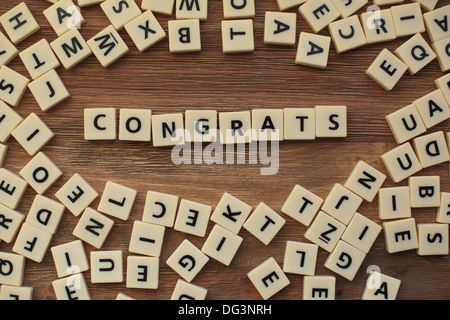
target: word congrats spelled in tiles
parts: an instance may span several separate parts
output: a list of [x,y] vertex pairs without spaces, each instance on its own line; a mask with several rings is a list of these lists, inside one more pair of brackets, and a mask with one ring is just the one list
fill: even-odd
[[316,138],[345,138],[347,134],[347,106],[318,106],[314,108],[296,109],[260,109],[249,112],[217,112],[212,110],[207,113],[187,110],[186,113],[154,115],[151,110],[133,109],[120,109],[120,120],[117,124],[116,116],[117,112],[115,108],[93,108],[84,110],[84,136],[86,140],[116,140],[141,141],[146,142],[153,141],[153,146],[157,147],[172,146],[189,142],[215,141],[216,139],[223,144],[234,143],[248,143],[254,140],[312,140]]

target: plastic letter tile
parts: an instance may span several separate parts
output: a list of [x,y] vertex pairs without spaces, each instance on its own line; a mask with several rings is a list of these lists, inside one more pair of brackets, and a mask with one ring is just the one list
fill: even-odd
[[65,278],[58,279],[52,282],[52,286],[57,300],[80,300],[82,301],[91,300],[89,289],[85,279],[83,273],[78,273]]
[[445,72],[450,70],[450,36],[449,36],[432,44],[432,47],[437,56],[437,59],[440,66],[442,72]]
[[429,223],[427,224],[418,224],[417,227],[419,246],[417,254],[421,256],[440,255],[449,255],[449,227],[447,224],[433,223]]
[[43,194],[64,174],[59,167],[55,165],[51,159],[46,155],[42,152],[39,152],[19,173],[26,182],[39,194]]
[[160,147],[180,145],[184,144],[185,140],[184,129],[184,121],[182,113],[177,113],[175,114],[152,115],[152,132],[153,146]]
[[27,223],[43,230],[51,234],[55,234],[61,221],[65,208],[63,205],[56,201],[47,197],[40,195],[36,195],[30,208],[26,218]]
[[129,35],[140,52],[143,52],[148,49],[152,46],[159,42],[167,36],[165,31],[159,23],[152,12],[153,11],[147,11],[140,15],[125,25],[125,28]]
[[240,111],[236,112],[223,112],[219,113],[220,140],[222,144],[231,144],[250,143],[252,140],[251,115],[251,111]]
[[2,166],[6,157],[6,155],[8,150],[8,146],[4,144],[0,144],[0,167]]
[[432,43],[450,37],[450,30],[448,26],[450,19],[450,4],[442,7],[438,9],[425,13],[423,16],[427,33]]
[[106,0],[100,4],[100,6],[111,23],[116,30],[120,30],[129,22],[139,16],[142,12],[134,0]]
[[253,52],[255,48],[254,40],[254,36],[253,19],[240,19],[238,20],[226,20],[222,21],[221,25],[222,33],[222,45],[223,53],[232,53]]
[[196,52],[201,51],[201,41],[200,24],[200,20],[196,19],[190,19],[186,20],[169,20],[168,24],[169,44],[169,51],[173,53]]
[[115,140],[117,136],[116,121],[116,108],[90,108],[88,109],[84,109],[84,140]]
[[361,300],[396,300],[397,295],[401,284],[401,280],[382,274],[378,272],[372,272],[366,282],[366,284]]
[[297,6],[297,7],[306,2],[308,0],[276,0],[278,7],[280,11],[285,11],[292,8]]
[[29,88],[39,105],[42,111],[47,111],[52,108],[59,104],[70,97],[70,93],[67,89],[65,85],[59,75],[55,70],[52,70],[47,73],[43,75],[39,78],[35,80],[28,85]]
[[387,49],[383,49],[380,53],[375,59],[366,71],[366,74],[381,86],[387,91],[391,91],[400,80],[409,67],[396,56]]
[[449,104],[445,98],[442,90],[438,89],[429,93],[418,99],[413,102],[417,109],[426,127],[430,128],[450,118],[450,109]]
[[118,250],[112,251],[91,251],[90,255],[91,267],[91,283],[122,283],[124,279],[123,278],[123,255],[122,251]]
[[214,210],[210,220],[233,232],[237,235],[250,213],[253,208],[249,205],[228,193],[224,193],[221,199]]
[[386,176],[378,170],[361,160],[360,160],[354,168],[352,172],[348,178],[344,186],[358,195],[368,202],[372,202],[385,180]]
[[163,226],[171,228],[174,224],[178,206],[178,196],[169,194],[152,191],[148,191],[146,197],[142,221]]
[[0,122],[0,142],[4,143],[8,140],[11,135],[12,131],[23,121],[23,118],[5,103],[2,101],[0,101],[0,118],[4,120]]
[[386,116],[386,120],[397,143],[400,144],[405,142],[426,132],[426,128],[421,116],[415,104],[411,104],[398,110],[393,112]]
[[92,52],[85,40],[77,28],[73,28],[50,43],[51,47],[63,66],[68,70],[70,70],[90,56]]
[[13,210],[17,208],[28,186],[27,182],[17,175],[9,170],[4,168],[0,168],[0,202]]
[[411,207],[414,208],[440,207],[440,176],[414,176],[409,178],[408,182],[410,190]]
[[300,32],[299,40],[295,62],[296,64],[308,66],[323,69],[327,67],[331,41],[331,37],[327,36],[304,32]]
[[286,287],[291,283],[275,259],[271,257],[246,274],[264,300],[268,299]]
[[140,221],[134,221],[133,226],[129,247],[128,251],[132,253],[142,254],[148,256],[160,257],[163,242],[165,231],[165,227],[152,224]]
[[191,282],[203,268],[209,260],[208,256],[204,254],[204,253],[188,240],[186,238],[170,256],[165,263],[182,277],[186,282]]
[[345,0],[332,0],[332,2],[339,11],[341,15],[342,18],[346,18],[352,15],[367,4],[370,1],[366,0],[349,0],[351,1]]
[[395,253],[419,248],[418,247],[418,242],[417,231],[414,217],[406,219],[402,219],[386,222],[383,223],[384,234],[385,238],[387,252],[391,253]]
[[359,196],[345,187],[337,183],[332,186],[332,188],[325,200],[321,208],[321,210],[333,217],[342,223],[348,225],[353,216],[356,212],[361,204],[363,199]]
[[434,9],[437,4],[439,0],[411,0],[412,2],[416,2],[420,3],[421,7],[427,11],[430,11]]
[[442,163],[450,161],[450,156],[445,136],[442,130],[419,137],[415,138],[413,142],[416,153],[423,168],[430,167]]
[[446,135],[448,147],[448,148],[450,152],[450,132],[447,132]]
[[186,233],[194,235],[201,237],[205,236],[212,209],[211,206],[188,200],[182,199],[179,206],[177,216],[174,227],[175,230]]
[[186,136],[185,137],[187,142],[213,142],[217,141],[218,137],[218,118],[217,111],[213,110],[185,110],[185,126],[186,130],[185,132]]
[[17,107],[26,91],[29,81],[29,79],[19,73],[8,67],[4,65],[0,70],[0,99],[12,106]]
[[78,0],[78,4],[80,7],[84,7],[91,6],[101,3],[106,0]]
[[441,192],[441,202],[439,208],[437,209],[437,213],[436,222],[441,223],[445,223],[450,224],[450,193],[445,192]]
[[69,30],[73,28],[80,28],[85,21],[78,6],[75,5],[72,0],[60,0],[42,12],[54,30],[57,35],[60,36]]
[[255,0],[235,1],[237,0],[223,0],[223,8],[224,18],[227,19],[252,18],[255,16]]
[[33,226],[26,223],[23,223],[21,228],[17,236],[16,240],[12,249],[13,252],[20,254],[27,258],[32,260],[38,263],[42,262],[52,239],[52,234],[46,232]]
[[293,46],[296,41],[296,25],[297,17],[296,13],[271,12],[267,11],[265,15],[264,38],[264,44],[282,45]]
[[381,158],[393,182],[397,183],[422,170],[422,167],[410,143],[407,142],[394,148],[382,155]]
[[208,0],[176,0],[175,11],[176,19],[192,19],[207,20],[208,10]]
[[216,224],[211,231],[201,249],[201,251],[210,257],[214,259],[227,266],[230,265],[238,250],[243,240],[243,238],[232,232]]
[[316,106],[316,137],[323,138],[327,137],[336,138],[345,138],[347,135],[347,106]]
[[284,140],[314,140],[316,132],[315,125],[315,108],[284,108]]
[[90,267],[86,252],[82,240],[75,240],[70,242],[61,244],[51,248],[51,251],[57,274],[60,278],[75,274],[89,270]]
[[335,300],[336,280],[335,276],[305,276],[303,286],[303,300]]
[[400,5],[391,7],[396,33],[398,37],[410,36],[419,33],[425,32],[425,25],[423,19],[420,3],[410,3],[408,4]]
[[37,114],[32,113],[14,129],[11,134],[28,153],[29,155],[33,156],[43,148],[55,135],[53,132]]
[[403,187],[399,187],[381,188],[379,191],[378,205],[379,211],[379,218],[382,220],[391,220],[411,217],[410,193],[408,185]]
[[32,300],[33,292],[33,287],[26,287],[24,286],[18,287],[6,285],[2,285],[0,289],[0,300],[19,300],[23,301]]
[[129,48],[119,34],[111,24],[86,42],[103,67],[108,68],[112,64],[118,60],[129,52]]
[[323,249],[329,252],[333,251],[334,248],[344,232],[346,228],[346,226],[324,212],[320,211],[315,219],[305,233],[305,238],[316,244]]
[[251,116],[252,126],[252,141],[269,141],[273,140],[278,141],[282,141],[284,138],[284,127],[283,125],[284,119],[283,109],[254,109]]
[[11,243],[19,230],[26,216],[17,211],[11,209],[5,206],[0,204],[0,239],[7,243]]
[[408,66],[409,73],[413,75],[417,73],[421,70],[436,58],[436,54],[428,44],[421,34],[417,34],[412,37],[395,50],[395,54]]
[[437,87],[441,90],[448,104],[450,104],[450,73],[449,73],[435,80],[435,83]]
[[25,2],[22,2],[16,6],[5,13],[0,17],[0,22],[11,40],[14,44],[18,44],[36,32],[40,29],[39,25]]
[[361,21],[366,37],[368,44],[378,43],[391,41],[396,39],[397,35],[395,29],[394,22],[392,17],[392,13],[390,9],[385,9],[383,10],[378,10],[370,12],[366,12],[361,14]]
[[246,221],[243,226],[247,230],[263,243],[267,245],[270,243],[287,221],[283,218],[276,212],[264,203],[261,202],[255,209],[254,211]]
[[281,211],[302,224],[308,227],[312,221],[319,210],[323,202],[323,199],[301,186],[299,185],[295,185],[288,197],[282,206]]
[[159,285],[159,258],[155,257],[135,256],[128,256],[127,261],[126,288],[149,289],[157,289]]
[[200,286],[189,283],[180,279],[177,282],[177,283],[171,296],[170,300],[205,300],[207,293],[207,289]]
[[128,141],[142,141],[149,142],[151,139],[151,117],[152,113],[151,110],[129,109],[120,109],[119,134],[119,140]]
[[332,253],[328,257],[325,262],[325,267],[338,274],[350,281],[353,281],[354,278],[365,258],[366,254],[358,249],[342,240],[338,242],[338,243]]
[[333,22],[329,24],[328,28],[336,50],[338,54],[342,53],[359,48],[367,44],[367,40],[365,34],[358,16],[353,14],[352,16]]
[[314,244],[292,241],[287,241],[285,250],[283,266],[283,270],[285,273],[289,273],[309,276],[313,276],[315,272],[318,250],[318,245]]
[[382,230],[382,227],[373,221],[362,215],[363,214],[356,213],[350,222],[343,235],[341,239],[350,244],[356,248],[367,254],[371,248],[373,244]]
[[341,13],[333,4],[331,0],[311,0],[303,4],[299,7],[299,11],[302,16],[306,21],[314,33],[318,33],[332,22],[340,17]]
[[115,300],[132,300],[130,301],[136,300],[136,299],[130,296],[123,293],[118,293],[118,295],[117,295]]
[[55,195],[62,204],[75,216],[79,215],[98,197],[98,193],[80,174],[76,173],[57,191]]
[[397,4],[404,2],[404,0],[373,0],[373,4],[377,6],[385,6]]
[[51,70],[59,67],[60,63],[58,59],[52,50],[49,43],[46,39],[42,39],[26,49],[21,51],[19,55],[21,59],[32,79],[36,79]]
[[0,66],[6,65],[12,60],[19,54],[19,51],[4,34],[4,33],[0,31],[0,42],[1,46],[0,48],[1,52],[0,57]]
[[0,261],[2,261],[2,271],[0,274],[0,283],[6,285],[10,285],[18,287],[23,285],[24,274],[26,261],[24,256],[17,254],[6,252],[0,252]]
[[124,221],[128,220],[130,214],[137,194],[137,191],[128,187],[119,184],[111,181],[108,181],[106,184],[98,206],[98,211],[109,215],[116,218],[120,219]]
[[114,224],[113,220],[103,215],[95,210],[90,208],[86,208],[73,231],[73,235],[98,249],[100,249],[103,245]]
[[175,0],[167,0],[163,1],[157,0],[143,0],[142,3],[141,8],[144,10],[148,10],[154,13],[156,13],[170,16],[171,14],[172,16]]

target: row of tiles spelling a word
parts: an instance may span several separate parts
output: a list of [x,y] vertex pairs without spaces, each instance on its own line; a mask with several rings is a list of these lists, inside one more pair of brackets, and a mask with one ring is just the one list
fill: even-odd
[[[263,109],[255,109],[251,111],[227,112],[218,112],[214,110],[186,110],[185,117],[180,113],[153,115],[151,110],[139,109],[120,109],[119,132],[119,140],[138,141],[153,141],[153,146],[171,146],[181,144],[185,142],[219,142],[227,144],[249,143],[253,141],[311,140],[317,137],[324,138],[343,138],[347,136],[347,106],[317,106],[313,108]],[[91,108],[84,110],[84,126],[85,140],[113,140],[117,138],[116,108]]]

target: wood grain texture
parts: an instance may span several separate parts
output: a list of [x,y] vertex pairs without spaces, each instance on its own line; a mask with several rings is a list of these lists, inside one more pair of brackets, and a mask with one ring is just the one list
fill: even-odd
[[[27,91],[20,105],[15,110],[23,116],[35,111],[57,135],[43,150],[63,171],[65,175],[45,194],[50,197],[75,173],[79,173],[101,193],[108,179],[139,191],[129,221],[117,221],[101,250],[122,249],[126,259],[133,221],[142,219],[146,191],[151,190],[175,194],[180,197],[215,206],[226,191],[255,207],[261,200],[278,212],[295,184],[299,184],[325,199],[334,183],[344,183],[358,160],[363,160],[387,174],[379,156],[396,145],[384,117],[436,88],[433,80],[443,75],[436,60],[415,76],[406,74],[392,92],[388,93],[364,74],[365,70],[383,48],[395,49],[408,39],[404,38],[388,43],[368,46],[340,55],[331,47],[329,65],[324,71],[295,65],[296,47],[269,46],[263,44],[264,12],[278,10],[275,0],[261,0],[256,3],[255,30],[255,53],[226,55],[222,54],[220,24],[223,14],[221,1],[210,1],[208,20],[201,23],[202,51],[198,53],[169,54],[167,38],[144,53],[139,53],[124,29],[120,33],[130,48],[131,52],[107,69],[103,69],[94,55],[70,71],[59,67],[58,72],[71,93],[71,98],[46,113],[41,112],[31,93]],[[280,170],[275,176],[260,176],[261,165],[174,165],[171,160],[171,148],[155,148],[149,143],[113,141],[91,142],[83,140],[83,109],[98,107],[133,108],[149,108],[156,114],[183,112],[188,109],[215,109],[219,112],[248,110],[258,108],[312,107],[316,105],[348,105],[348,138],[338,140],[322,139],[310,142],[298,141],[280,143]],[[450,299],[450,256],[420,257],[413,251],[391,254],[386,251],[383,234],[381,233],[354,280],[350,282],[337,275],[337,299],[357,300],[361,298],[367,276],[367,266],[378,265],[383,273],[403,280],[397,299]],[[258,293],[247,277],[247,273],[269,257],[273,257],[282,265],[286,240],[303,241],[306,228],[284,214],[287,223],[268,247],[243,229],[240,233],[244,240],[231,265],[227,267],[211,259],[193,282],[208,289],[208,299],[261,299]],[[167,228],[160,260],[159,290],[126,289],[125,284],[91,284],[89,271],[85,275],[93,299],[114,299],[120,291],[138,299],[169,299],[179,276],[164,263],[181,242],[187,238],[200,248],[205,240]],[[57,277],[51,253],[39,264],[27,259],[24,285],[34,287],[34,299],[56,299],[51,284]],[[41,30],[17,46],[21,51],[44,37],[50,41],[57,37],[41,12],[51,4],[46,1],[32,0],[27,3],[41,26]],[[80,31],[86,40],[110,24],[98,5],[81,9],[86,21]],[[3,166],[17,173],[31,158],[12,137],[7,143],[9,149]],[[62,244],[77,239],[71,234],[78,220],[67,210],[50,246]],[[303,276],[288,274],[291,284],[271,299],[302,299]],[[449,163],[422,170],[418,175],[441,175],[441,191],[450,192]],[[364,202],[358,211],[379,223],[377,198],[371,203]],[[412,209],[418,223],[435,221],[436,209]],[[319,249],[316,275],[335,275],[323,266],[328,253]],[[26,215],[36,194],[29,187],[18,209]],[[2,14],[21,1],[17,0],[0,0]],[[26,76],[26,71],[18,57],[8,65]],[[311,32],[305,21],[299,15],[297,30]],[[449,130],[449,120],[427,131]],[[171,17],[156,15],[165,30]],[[0,251],[11,251],[13,245],[1,242]],[[86,243],[86,252],[90,252],[95,249]],[[394,186],[389,177],[384,186]],[[91,206],[97,208],[98,198]],[[210,222],[207,235],[214,225]],[[441,0],[439,7],[449,2]]]

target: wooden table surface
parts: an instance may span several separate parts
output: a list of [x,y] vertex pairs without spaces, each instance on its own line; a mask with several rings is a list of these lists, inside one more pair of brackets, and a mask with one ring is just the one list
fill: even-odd
[[[69,72],[62,67],[57,70],[71,93],[71,98],[46,113],[42,113],[29,90],[15,110],[24,117],[33,112],[37,113],[57,135],[43,150],[65,173],[44,195],[56,199],[53,194],[75,173],[79,173],[101,194],[106,182],[110,180],[138,190],[138,194],[128,222],[115,219],[115,224],[101,250],[121,249],[126,259],[133,221],[141,220],[147,191],[151,190],[175,194],[183,198],[215,206],[224,192],[229,192],[254,207],[262,201],[281,214],[288,222],[267,247],[244,229],[240,233],[244,240],[231,265],[226,267],[212,258],[192,282],[208,289],[207,299],[262,299],[246,274],[269,257],[273,257],[282,265],[286,240],[307,241],[303,236],[307,228],[279,211],[295,184],[300,184],[324,199],[334,183],[344,183],[358,160],[363,160],[387,174],[379,156],[397,146],[384,117],[436,88],[433,80],[443,75],[436,60],[415,76],[406,74],[392,92],[387,92],[365,75],[365,70],[383,48],[395,49],[408,39],[403,38],[387,43],[372,45],[338,55],[332,45],[328,66],[324,71],[294,64],[297,47],[268,46],[263,43],[264,11],[279,11],[275,0],[257,0],[254,20],[255,51],[251,53],[226,55],[222,53],[220,24],[223,16],[221,1],[209,1],[208,20],[201,23],[202,51],[197,53],[169,54],[167,38],[144,53],[139,53],[124,29],[120,33],[130,48],[130,53],[105,70],[93,55]],[[155,115],[183,111],[190,109],[214,109],[219,112],[249,110],[257,108],[313,107],[317,105],[346,105],[348,109],[348,137],[344,139],[319,139],[315,141],[286,141],[280,143],[280,170],[275,176],[261,176],[262,165],[176,165],[171,162],[171,148],[154,148],[151,143],[112,141],[84,141],[83,109],[102,107],[151,109]],[[337,278],[336,299],[360,299],[368,276],[366,269],[375,264],[386,274],[403,281],[397,299],[450,299],[450,256],[419,257],[414,250],[395,254],[387,253],[382,232],[351,283],[323,266],[328,253],[319,248],[316,275],[333,275]],[[120,291],[138,299],[169,299],[179,276],[164,262],[185,238],[200,248],[206,239],[167,229],[160,259],[160,277],[158,290],[127,289],[125,284],[91,284],[89,272],[84,272],[92,299],[114,299]],[[51,283],[58,277],[49,250],[41,264],[27,259],[23,285],[34,287],[33,299],[56,299]],[[26,1],[41,26],[41,30],[18,45],[20,51],[43,38],[52,41],[57,37],[42,13],[50,4],[45,0]],[[80,31],[86,40],[110,24],[99,6],[81,8],[86,21]],[[9,148],[3,167],[18,173],[31,158],[12,137],[7,143]],[[58,230],[51,242],[53,246],[76,240],[72,233],[78,219],[66,210]],[[271,299],[302,299],[303,275],[287,274],[291,284]],[[445,163],[421,171],[418,175],[441,175],[441,191],[450,192],[449,164]],[[364,201],[358,211],[379,224],[377,198],[371,203]],[[412,209],[417,223],[435,222],[436,209]],[[20,212],[27,214],[36,193],[29,187],[18,208]],[[1,14],[18,4],[20,0],[1,0]],[[18,56],[8,66],[29,76]],[[297,30],[312,32],[299,14]],[[448,120],[427,131],[449,130]],[[156,15],[165,30],[171,17]],[[11,252],[13,244],[1,242],[0,251]],[[395,186],[389,177],[383,186]],[[96,249],[85,243],[87,253]],[[441,0],[438,7],[448,4],[448,0]],[[99,198],[91,206],[97,209]],[[210,221],[207,234],[214,225]]]

